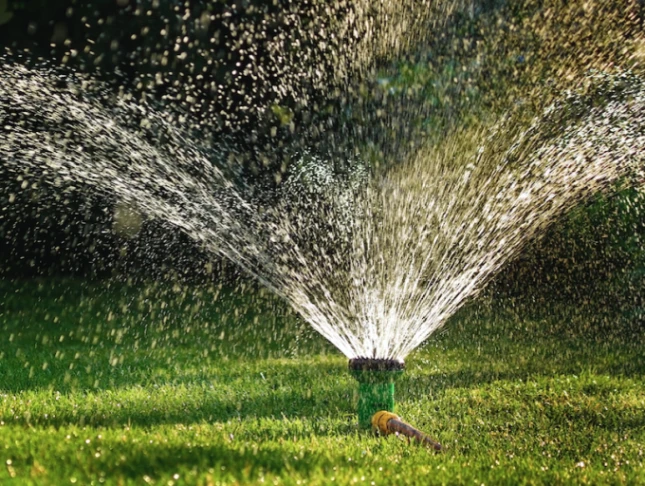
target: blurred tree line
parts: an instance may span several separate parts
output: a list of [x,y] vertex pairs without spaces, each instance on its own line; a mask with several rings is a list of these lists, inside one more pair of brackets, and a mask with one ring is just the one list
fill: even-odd
[[[306,86],[294,80],[293,93],[305,91],[311,104],[306,106],[291,92],[281,96],[268,88],[285,74],[277,67],[267,65],[267,75],[259,80],[243,69],[247,62],[237,47],[244,32],[263,24],[262,39],[255,39],[256,56],[274,59],[265,50],[291,26],[285,19],[297,8],[311,13],[303,20],[318,29],[351,11],[351,2],[338,2],[338,10],[316,24],[316,1],[233,0],[229,1],[135,0],[0,0],[0,46],[17,56],[28,50],[30,59],[40,59],[97,76],[117,90],[121,88],[162,107],[183,110],[208,127],[208,133],[226,137],[252,154],[242,165],[242,178],[261,179],[286,171],[297,148],[321,145],[341,153],[349,148],[342,143],[358,125],[374,143],[374,162],[399,158],[388,138],[394,136],[428,137],[474,117],[548,101],[541,98],[547,83],[564,89],[566,82],[592,67],[603,68],[622,60],[642,25],[642,3],[637,0],[622,2],[571,2],[563,0],[483,0],[473,2],[473,8],[454,12],[443,30],[402,60],[381,63],[375,79],[359,79],[343,93],[330,81]],[[62,190],[17,178],[0,166],[0,275],[15,277],[48,274],[75,274],[87,276],[159,272],[201,279],[225,270],[226,262],[215,262],[176,230],[156,221],[141,221],[113,201],[73,187]],[[490,287],[495,295],[606,301],[624,299],[625,305],[643,295],[644,267],[642,197],[628,190],[611,197],[599,197],[568,215],[542,239],[531,245],[520,259],[508,266]],[[333,61],[320,57],[321,70],[333,71]],[[427,106],[432,106],[438,115],[427,117]]]
[[[88,73],[108,84],[115,92],[121,89],[147,101],[191,112],[196,120],[207,118],[209,133],[234,138],[239,145],[263,143],[276,126],[282,135],[291,133],[283,128],[284,120],[272,113],[263,117],[260,112],[246,118],[235,116],[245,104],[265,105],[274,102],[266,90],[257,90],[251,77],[231,78],[240,62],[240,52],[229,46],[236,36],[236,28],[261,16],[271,19],[279,14],[279,2],[252,1],[230,2],[155,0],[97,0],[90,2],[71,0],[0,0],[0,49],[8,49],[8,58],[20,58],[31,64],[46,63]],[[237,272],[223,261],[211,261],[213,255],[206,255],[183,234],[159,221],[141,221],[128,229],[128,215],[119,210],[118,202],[72,185],[54,188],[36,176],[26,177],[9,172],[0,159],[0,276],[23,277],[57,274],[102,277],[115,274],[154,277],[171,274],[181,278],[202,279],[226,271],[235,278]],[[255,98],[245,99],[237,94],[245,87]],[[252,178],[255,168],[251,160],[244,169]],[[277,35],[281,27],[277,22],[268,35]],[[215,65],[214,69],[203,70],[208,61]],[[252,126],[255,140],[248,138]],[[202,55],[201,49],[208,49],[208,56]],[[270,75],[264,82],[271,83]]]
[[552,312],[555,305],[568,309],[572,303],[582,314],[593,315],[600,321],[613,320],[617,311],[629,320],[645,323],[645,194],[633,188],[617,187],[615,193],[598,195],[567,214],[539,240],[531,242],[518,258],[507,266],[487,289],[487,294],[493,298],[500,297],[517,301],[518,306],[529,310],[537,315],[543,312]]
[[[334,41],[324,30],[353,12],[351,2],[327,2],[319,0],[237,0],[233,1],[183,0],[0,0],[0,48],[8,49],[8,58],[37,65],[42,62],[93,75],[114,89],[152,103],[178,117],[187,111],[195,122],[193,129],[207,138],[223,138],[250,155],[236,167],[234,176],[255,184],[279,180],[301,148],[321,147],[342,154],[338,161],[354,150],[347,132],[357,128],[374,132],[371,137],[379,142],[381,159],[395,146],[386,135],[394,125],[405,131],[407,124],[396,118],[384,127],[374,114],[386,99],[375,85],[361,87],[362,79],[341,93],[334,84],[334,71],[343,68],[342,59],[322,54],[307,45]],[[198,275],[208,259],[181,235],[157,222],[145,221],[137,237],[124,238],[113,232],[117,203],[76,188],[60,198],[61,190],[52,188],[42,181],[22,180],[7,172],[0,162],[0,188],[5,198],[0,212],[1,270],[5,275],[17,276],[44,273],[73,273],[102,276],[114,271],[149,267],[166,256],[170,267],[178,266]],[[290,54],[300,51],[311,54],[322,79],[309,83],[274,61],[282,55],[290,63]],[[244,69],[255,62],[264,75],[257,79],[258,69]],[[253,58],[239,45],[249,43]],[[284,48],[282,52],[270,52],[276,45]],[[128,262],[119,266],[118,259]],[[396,102],[387,108],[396,109]]]

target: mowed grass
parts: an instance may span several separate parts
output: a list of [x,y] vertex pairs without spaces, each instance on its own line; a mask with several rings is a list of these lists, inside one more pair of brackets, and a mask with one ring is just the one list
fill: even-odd
[[398,413],[443,443],[446,450],[439,454],[396,437],[380,438],[356,428],[354,382],[345,369],[348,361],[291,314],[284,305],[255,288],[233,291],[217,288],[46,280],[0,283],[0,484],[561,484],[645,484],[645,401],[643,328],[619,322],[596,326],[574,309],[545,310],[541,318],[471,305],[407,360],[407,370],[397,386]]

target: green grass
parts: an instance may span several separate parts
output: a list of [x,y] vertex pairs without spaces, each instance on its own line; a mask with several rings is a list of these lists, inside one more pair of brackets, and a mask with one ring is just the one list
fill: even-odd
[[1,484],[480,484],[645,483],[645,402],[643,329],[619,324],[595,327],[572,308],[539,318],[473,307],[457,316],[442,333],[408,358],[408,369],[396,387],[399,414],[446,445],[446,451],[438,454],[395,437],[379,438],[356,429],[355,384],[346,370],[346,359],[296,319],[282,304],[254,289],[236,293],[216,288],[188,288],[47,280],[40,282],[0,282],[0,475]]

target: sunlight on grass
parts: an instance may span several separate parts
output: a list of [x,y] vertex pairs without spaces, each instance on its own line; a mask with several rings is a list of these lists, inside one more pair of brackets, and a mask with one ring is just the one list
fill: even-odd
[[518,483],[530,477],[541,483],[645,482],[642,472],[645,437],[645,395],[642,380],[645,365],[641,342],[628,333],[587,332],[583,323],[567,325],[568,333],[553,332],[558,323],[474,306],[460,313],[441,334],[411,356],[397,388],[398,412],[407,420],[441,441],[447,450],[439,455],[394,437],[377,438],[356,428],[355,383],[346,370],[346,360],[287,313],[278,319],[255,319],[284,313],[280,304],[250,289],[243,293],[223,292],[193,313],[191,293],[205,292],[198,287],[173,300],[164,293],[166,315],[161,310],[161,297],[150,307],[136,305],[150,298],[145,288],[112,282],[108,290],[65,280],[40,283],[2,283],[8,298],[0,315],[0,384],[0,441],[5,467],[0,470],[0,482],[14,478],[20,484],[142,484],[224,484],[279,483],[341,484]]

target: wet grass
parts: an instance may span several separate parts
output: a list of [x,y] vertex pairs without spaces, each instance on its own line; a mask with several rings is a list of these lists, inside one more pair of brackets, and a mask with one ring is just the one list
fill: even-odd
[[439,455],[395,437],[377,438],[355,427],[355,384],[346,371],[346,359],[304,326],[282,304],[254,288],[235,293],[218,287],[189,287],[49,280],[0,283],[0,483],[18,484],[436,484],[554,484],[645,483],[645,403],[643,327],[618,321],[600,326],[571,307],[538,316],[474,307],[461,313],[435,338],[407,359],[407,369],[396,390],[400,415],[441,441],[447,449]]

